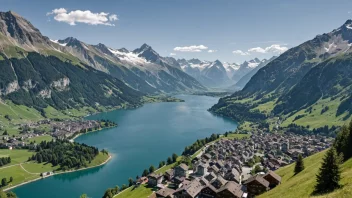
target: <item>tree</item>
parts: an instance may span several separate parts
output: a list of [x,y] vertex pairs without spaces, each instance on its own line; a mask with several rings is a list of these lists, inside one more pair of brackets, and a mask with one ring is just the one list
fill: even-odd
[[336,148],[332,148],[327,151],[327,152],[324,157],[321,167],[317,176],[316,177],[317,183],[315,187],[315,193],[325,193],[330,192],[340,187],[339,183],[341,178],[340,163],[340,159],[335,149]]
[[8,131],[6,129],[3,133],[4,136],[8,135]]
[[159,164],[158,168],[160,168],[164,166],[162,162],[159,162]]
[[168,165],[172,164],[172,160],[171,157],[168,157],[167,162]]
[[10,183],[13,182],[13,177],[11,176],[9,181]]
[[155,170],[155,168],[152,164],[149,168],[149,173],[153,173]]
[[128,179],[129,186],[130,188],[133,184],[133,179],[131,178]]
[[350,146],[352,146],[350,142],[349,141],[350,136],[351,138],[350,131],[346,126],[343,126],[335,139],[334,143],[333,145],[336,150],[338,153],[342,153],[344,157],[344,160],[347,160],[349,157],[349,150]]
[[114,194],[113,196],[112,189],[111,190],[110,188],[106,190],[104,194],[103,198],[113,198]]
[[149,173],[147,169],[144,169],[143,173],[142,174],[143,177],[147,176]]
[[294,172],[296,174],[300,173],[299,172],[303,171],[305,167],[304,166],[303,158],[301,154],[300,155],[299,153],[298,158],[295,165]]
[[1,183],[2,188],[3,187],[7,186],[7,182],[6,178],[2,178]]
[[172,155],[172,161],[175,162],[177,161],[178,155],[174,153]]
[[128,188],[126,184],[123,184],[121,188],[121,190],[124,190]]

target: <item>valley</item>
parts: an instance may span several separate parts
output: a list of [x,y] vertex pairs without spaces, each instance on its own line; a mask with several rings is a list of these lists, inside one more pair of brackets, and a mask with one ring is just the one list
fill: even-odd
[[[317,32],[309,39],[300,35],[292,44],[275,40],[255,41],[262,34],[266,34],[260,24],[252,24],[261,29],[255,32],[241,28],[232,32],[231,37],[224,37],[230,32],[207,27],[208,38],[201,38],[209,44],[187,45],[173,40],[163,41],[172,31],[154,26],[160,19],[148,21],[146,16],[140,17],[138,29],[123,39],[104,30],[100,35],[110,35],[110,40],[99,36],[94,28],[103,25],[107,28],[133,27],[133,21],[120,21],[120,16],[106,12],[96,13],[81,10],[69,11],[64,8],[56,8],[46,14],[47,24],[30,21],[14,11],[0,12],[0,197],[9,198],[73,197],[133,198],[142,197],[159,198],[163,197],[186,198],[206,197],[215,198],[292,197],[350,197],[352,140],[352,19],[326,33]],[[47,28],[52,24],[52,20],[78,29],[72,36],[66,33],[54,34]],[[175,37],[184,38],[195,33],[186,29]],[[246,30],[245,38],[234,36]],[[44,35],[34,24],[43,29],[50,37]],[[93,32],[82,28],[86,22]],[[188,28],[204,25],[203,23],[191,24]],[[175,47],[167,49],[163,47],[172,43]],[[215,41],[222,39],[222,44],[216,45]],[[271,31],[272,37],[280,30]],[[126,46],[125,38],[131,42]],[[139,37],[146,38],[142,43]],[[229,41],[234,38],[239,42]]]

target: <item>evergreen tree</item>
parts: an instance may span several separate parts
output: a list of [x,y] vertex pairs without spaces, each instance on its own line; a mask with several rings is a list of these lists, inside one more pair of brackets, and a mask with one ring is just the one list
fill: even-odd
[[167,162],[168,165],[172,164],[172,160],[171,157],[168,157]]
[[153,173],[155,170],[155,168],[152,164],[149,168],[149,173]]
[[87,194],[83,194],[79,197],[82,198],[88,198]]
[[174,153],[172,155],[172,161],[175,162],[177,161],[178,155]]
[[339,183],[341,178],[341,173],[339,165],[340,164],[340,160],[335,148],[330,148],[327,152],[323,160],[321,167],[317,176],[316,177],[317,183],[315,187],[315,193],[325,193],[330,192],[340,187]]
[[133,184],[133,179],[131,178],[128,179],[129,186],[130,188]]
[[300,155],[299,153],[298,158],[295,165],[294,173],[297,174],[302,171],[303,171],[305,167],[304,166],[303,158],[301,154]]
[[350,152],[348,148],[350,148],[351,144],[349,141],[350,137],[351,137],[349,129],[345,126],[343,126],[335,139],[334,143],[333,145],[336,150],[338,153],[342,153],[344,157],[344,160],[347,160],[349,157],[349,152]]
[[142,174],[143,177],[147,176],[149,173],[147,169],[145,169]]
[[7,186],[7,182],[6,178],[2,178],[1,183],[2,188],[3,187]]

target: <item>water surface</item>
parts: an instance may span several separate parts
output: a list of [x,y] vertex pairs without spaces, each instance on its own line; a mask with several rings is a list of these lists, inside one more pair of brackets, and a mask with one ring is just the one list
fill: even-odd
[[19,187],[13,190],[20,198],[78,198],[81,194],[86,193],[89,197],[100,198],[107,188],[128,183],[128,177],[134,178],[142,173],[143,169],[148,168],[152,164],[157,168],[159,161],[164,160],[173,153],[181,154],[185,146],[189,145],[198,139],[207,137],[214,133],[223,133],[227,131],[236,129],[237,125],[235,121],[213,115],[206,110],[218,101],[218,98],[203,96],[180,95],[176,97],[186,100],[181,103],[159,103],[147,104],[140,108],[131,110],[120,110],[94,115],[86,119],[108,119],[117,122],[119,126],[116,128],[106,129],[98,132],[86,134],[79,137],[75,141],[98,147],[100,149],[106,149],[114,156],[106,165],[92,169],[59,175],[48,178]]

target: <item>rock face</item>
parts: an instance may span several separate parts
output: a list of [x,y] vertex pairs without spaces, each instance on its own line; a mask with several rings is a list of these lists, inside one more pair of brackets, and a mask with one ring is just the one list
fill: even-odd
[[12,82],[11,82],[8,84],[7,85],[4,89],[0,91],[1,95],[7,95],[16,91],[19,90],[20,87],[19,86],[18,81],[14,81]]
[[59,78],[61,79],[54,81],[51,83],[51,87],[54,88],[59,91],[63,91],[67,89],[69,87],[70,83],[70,79],[66,77],[62,78]]

